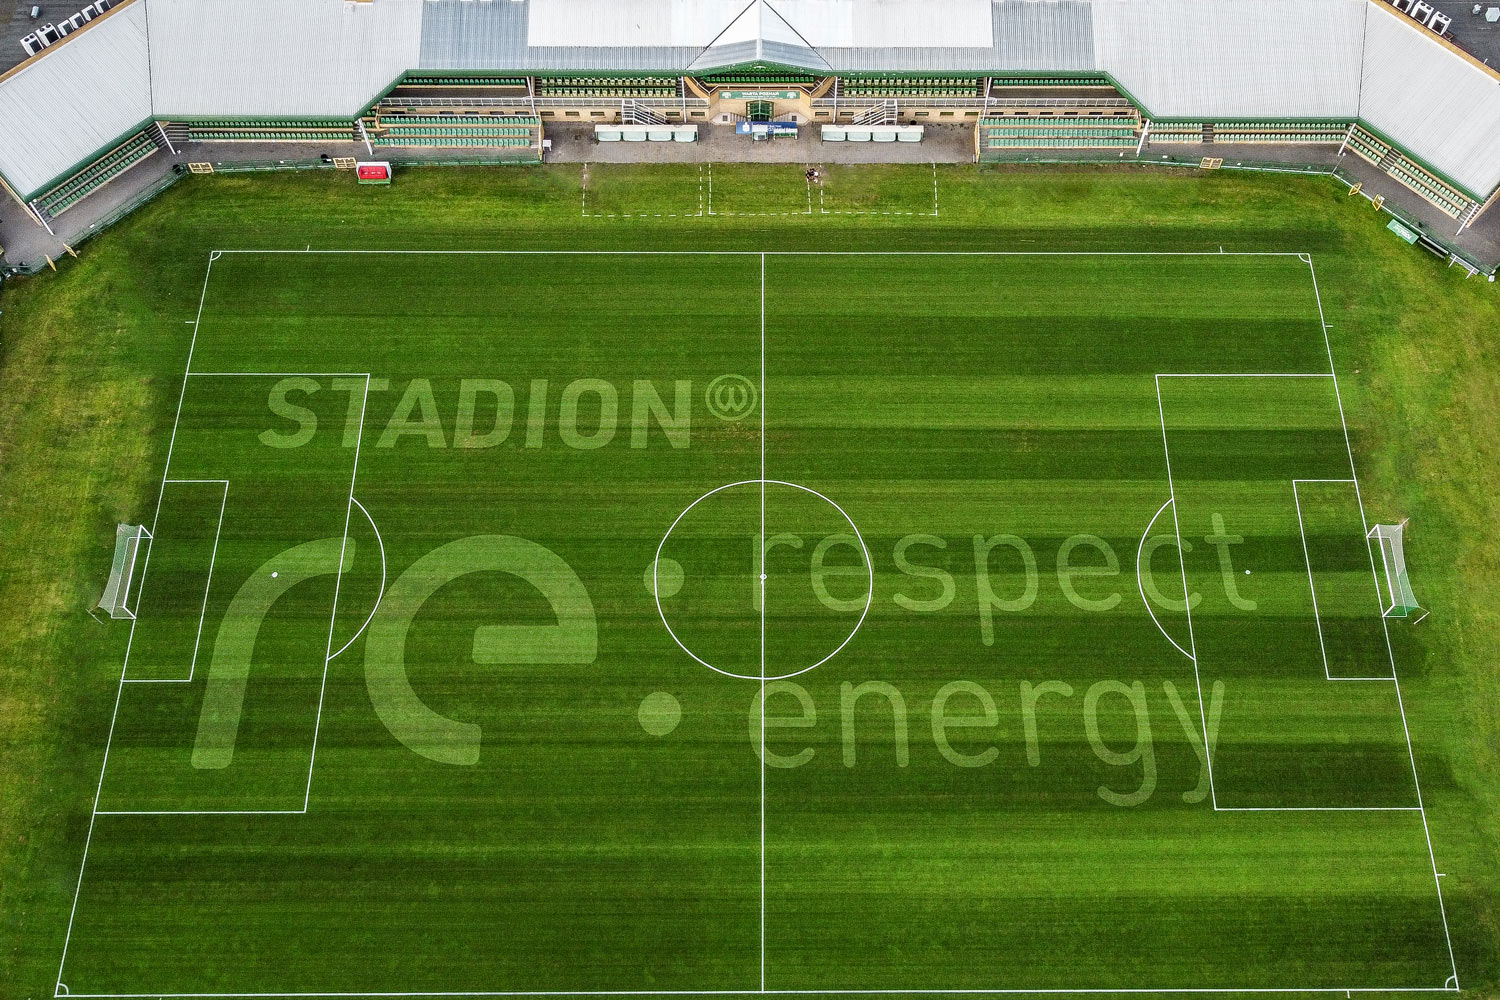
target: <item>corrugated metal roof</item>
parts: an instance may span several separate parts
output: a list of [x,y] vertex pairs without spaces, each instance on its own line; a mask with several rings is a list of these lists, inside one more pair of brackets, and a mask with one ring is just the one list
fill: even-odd
[[146,9],[144,0],[116,9],[58,45],[46,55],[20,67],[0,83],[0,171],[17,192],[29,198],[60,175],[110,145],[152,116],[147,63]]
[[[378,0],[364,5],[335,0],[135,0],[0,80],[0,173],[26,195],[98,152],[150,117],[344,117],[359,111],[405,70],[672,72],[759,59],[819,69],[898,72],[1106,71],[1155,116],[1212,119],[1363,118],[1430,165],[1482,196],[1500,185],[1500,80],[1374,0],[872,0],[497,0]],[[728,31],[749,10],[754,19]]]
[[527,67],[527,5],[515,2],[459,3],[428,3],[423,11],[418,69],[519,69]]
[[[423,4],[419,61],[414,68],[432,70],[563,71],[676,71],[689,65],[713,34],[706,34],[702,42],[690,46],[601,44],[619,36],[579,31],[574,35],[577,45],[531,45],[532,4],[528,2],[459,2],[445,0]],[[591,22],[574,7],[571,21],[574,26]],[[548,37],[551,25],[543,25],[539,37]],[[557,6],[551,9],[560,16],[565,9]]]
[[1500,185],[1500,79],[1447,49],[1408,18],[1375,4],[1368,18],[1361,117],[1414,154],[1482,197]]
[[874,48],[899,47],[912,49],[988,47],[993,23],[991,0],[792,0],[765,0],[807,43],[816,48]]
[[1096,61],[1155,116],[1189,118],[1351,118],[1357,113],[1365,11],[1367,0],[1129,0],[1093,0]]
[[986,68],[993,71],[1083,71],[1096,69],[1095,54],[1093,4],[1088,0],[997,0],[993,5],[992,64]]
[[714,36],[702,53],[687,68],[696,72],[749,63],[772,63],[825,72],[831,69],[828,63],[786,19],[765,0],[752,0],[731,23]]
[[862,72],[969,73],[984,74],[990,71],[994,56],[992,49],[984,47],[970,48],[951,48],[858,47],[854,48],[825,48],[818,51],[837,72]]
[[[554,47],[574,46],[691,48],[699,51],[739,20],[743,12],[758,5],[752,0],[613,0],[605,4],[594,0],[527,0],[529,43],[535,46]],[[725,41],[749,41],[754,37],[748,34]],[[454,0],[438,0],[434,7],[450,4]]]
[[190,117],[344,116],[359,112],[399,75],[417,65],[419,56],[424,0],[377,0],[371,3],[346,3],[340,0],[136,0],[149,5],[154,101],[156,114]]

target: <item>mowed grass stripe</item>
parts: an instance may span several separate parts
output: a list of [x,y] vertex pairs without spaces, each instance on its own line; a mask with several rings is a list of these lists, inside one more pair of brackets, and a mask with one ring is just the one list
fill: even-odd
[[[368,633],[332,665],[310,810],[292,825],[202,818],[174,838],[153,818],[110,818],[81,900],[69,978],[149,991],[276,989],[754,989],[760,951],[758,685],[722,677],[693,662],[665,637],[644,577],[666,524],[713,486],[759,474],[759,434],[697,407],[711,378],[757,371],[759,306],[750,258],[326,258],[313,254],[269,265],[244,257],[204,325],[203,365],[288,371],[366,371],[385,382],[366,413],[357,492],[379,524],[396,574],[451,541],[499,532],[524,537],[560,555],[589,590],[598,622],[598,655],[591,663],[475,663],[476,630],[496,623],[547,625],[549,609],[533,584],[489,569],[446,583],[423,606],[402,647],[404,673],[430,709],[480,728],[477,762],[454,768],[412,751],[368,667],[391,653]],[[1205,795],[1195,675],[1131,594],[1134,544],[1169,494],[1150,355],[1217,369],[1316,357],[1290,307],[1258,306],[1269,317],[1183,347],[1169,322],[1124,332],[1132,348],[1118,352],[1058,315],[991,357],[980,319],[950,322],[912,373],[967,372],[952,406],[984,412],[986,376],[1065,371],[1070,355],[1118,365],[1098,425],[1032,430],[1022,401],[1009,402],[1021,423],[891,433],[888,406],[841,397],[841,437],[816,422],[818,385],[837,356],[856,368],[897,358],[914,325],[933,321],[945,258],[907,265],[934,289],[858,319],[797,310],[790,295],[768,314],[767,470],[825,492],[874,534],[882,608],[838,658],[803,679],[817,721],[776,732],[783,755],[815,750],[802,766],[767,769],[766,954],[772,988],[1051,986],[1341,985],[1358,971],[1394,984],[1424,983],[1444,973],[1437,915],[1410,816],[1322,825],[1270,815],[1255,831],[1212,811]],[[1375,755],[1374,792],[1396,788],[1372,705],[1370,732],[1329,707],[1339,731],[1282,726],[1251,673],[1229,677],[1218,741],[1246,802],[1318,794],[1288,762]],[[979,596],[978,570],[950,569],[956,588],[975,592],[931,614],[894,605],[894,545],[934,524],[961,544],[1008,532],[1036,542],[1038,596],[1010,612]],[[683,449],[655,430],[638,449],[618,423],[638,380],[692,384],[693,434]],[[1120,577],[1077,579],[1077,591],[1097,601],[1118,586],[1122,602],[1103,611],[1079,607],[1056,584],[1056,542],[1093,533],[1121,554]],[[508,436],[488,448],[455,447],[465,378],[502,380],[515,395]],[[948,744],[989,762],[961,768],[942,752],[930,720],[938,690],[964,680],[996,700],[993,726],[972,686],[949,698],[952,715],[980,714]],[[1001,260],[970,290],[978,315],[1002,315],[1035,270]],[[593,383],[587,411],[564,416],[560,394],[581,379],[608,383],[618,399],[615,433],[595,449],[568,443],[607,425]],[[689,594],[714,621],[754,623],[753,589],[723,582]],[[665,738],[643,731],[635,709],[658,690],[682,704],[683,723]],[[1255,261],[1231,297],[1264,302],[1296,269]],[[1238,273],[1217,259],[1174,269],[1217,311],[1210,271]],[[813,518],[785,579],[812,581],[811,553],[827,526]],[[1108,283],[1143,288],[1161,275],[1143,259],[1109,266]],[[310,394],[338,438],[347,396],[327,383]],[[297,423],[254,400],[235,420],[291,433]],[[368,288],[410,285],[410,311],[393,321]],[[859,257],[818,261],[853,284],[885,276]],[[992,550],[996,596],[1015,582],[1010,548]],[[1332,450],[1325,427],[1299,428],[1314,456]],[[219,934],[192,934],[228,911],[243,918]],[[771,711],[796,718],[801,701],[784,689]],[[1265,572],[1277,595],[1299,577],[1289,568]],[[1172,291],[1171,314],[1192,318],[1194,297]],[[777,638],[794,638],[804,619],[783,611]],[[1289,616],[1269,615],[1264,630],[1284,643]],[[533,447],[527,411],[547,380]],[[1400,948],[1371,937],[1368,926],[1399,928]],[[1338,894],[1320,891],[1353,867],[1363,873]],[[744,531],[717,532],[730,559]],[[688,300],[672,295],[687,280],[703,289]],[[1048,410],[1046,390],[1030,397],[1033,415]],[[1142,819],[1168,816],[1172,834]]]

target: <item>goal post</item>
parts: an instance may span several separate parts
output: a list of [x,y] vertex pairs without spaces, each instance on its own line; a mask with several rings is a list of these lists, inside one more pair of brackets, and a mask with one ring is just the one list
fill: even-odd
[[141,525],[119,524],[117,528],[114,555],[111,570],[105,589],[95,606],[96,610],[104,610],[114,619],[134,619],[136,615],[132,599],[132,589],[142,540],[149,541],[153,536]]
[[1368,538],[1376,543],[1380,552],[1382,572],[1378,576],[1383,616],[1390,618],[1404,618],[1423,610],[1417,602],[1411,587],[1404,557],[1403,534],[1406,521],[1393,525],[1377,524],[1369,531]]

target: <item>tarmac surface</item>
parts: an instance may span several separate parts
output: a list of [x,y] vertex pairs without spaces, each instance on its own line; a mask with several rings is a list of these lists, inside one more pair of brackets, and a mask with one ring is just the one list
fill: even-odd
[[1453,42],[1490,66],[1500,66],[1500,20],[1489,22],[1485,20],[1485,11],[1490,8],[1500,8],[1500,0],[1486,0],[1478,5],[1480,9],[1478,13],[1472,12],[1476,4],[1471,0],[1427,0],[1437,9],[1453,19],[1448,33]]

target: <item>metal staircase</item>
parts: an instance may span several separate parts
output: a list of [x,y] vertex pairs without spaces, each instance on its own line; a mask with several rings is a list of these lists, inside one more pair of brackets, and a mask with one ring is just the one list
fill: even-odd
[[664,116],[632,99],[624,99],[622,103],[621,118],[623,124],[650,126],[654,125],[663,126],[669,123]]
[[175,155],[178,146],[187,142],[186,129],[182,129],[183,134],[180,141],[176,140],[160,122],[153,120],[151,124],[146,130],[148,135],[159,149],[163,149],[170,153]]
[[862,111],[856,115],[850,124],[858,126],[895,124],[898,114],[898,107],[896,99],[886,99],[879,104]]

